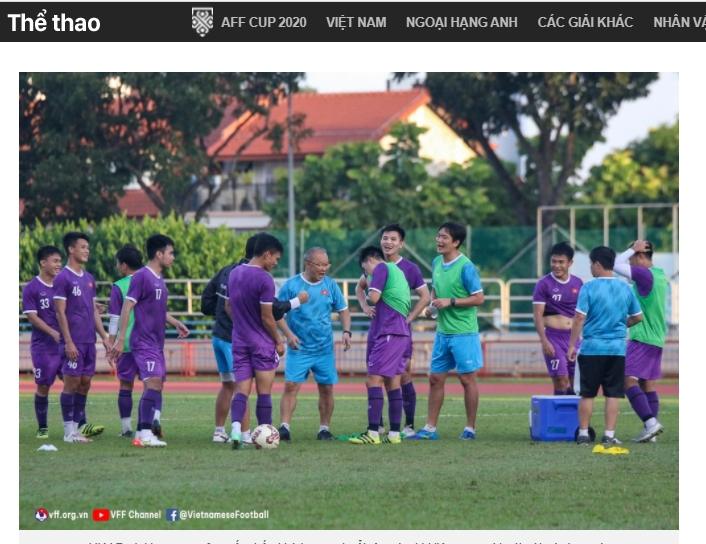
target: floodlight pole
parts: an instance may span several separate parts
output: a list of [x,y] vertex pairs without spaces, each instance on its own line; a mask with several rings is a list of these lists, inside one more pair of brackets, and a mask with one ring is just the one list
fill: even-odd
[[293,171],[294,170],[293,161],[292,124],[292,84],[290,79],[287,86],[287,130],[288,152],[288,252],[289,276],[292,277],[296,274],[296,239],[295,216],[294,186]]

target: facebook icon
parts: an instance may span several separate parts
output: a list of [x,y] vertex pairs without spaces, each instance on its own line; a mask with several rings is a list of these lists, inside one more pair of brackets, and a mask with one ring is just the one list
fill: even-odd
[[165,517],[168,522],[175,522],[180,520],[180,513],[178,509],[173,508],[170,508],[166,509],[166,515]]

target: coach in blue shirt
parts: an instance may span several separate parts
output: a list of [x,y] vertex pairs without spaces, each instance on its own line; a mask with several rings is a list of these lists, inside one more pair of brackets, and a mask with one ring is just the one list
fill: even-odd
[[351,319],[347,304],[340,289],[334,280],[326,275],[330,265],[326,249],[315,247],[306,251],[304,258],[304,272],[289,279],[282,287],[277,298],[290,298],[290,293],[307,292],[310,301],[286,315],[286,324],[290,330],[285,330],[288,342],[285,366],[285,389],[280,406],[281,418],[280,435],[283,440],[291,440],[289,425],[296,405],[296,397],[302,383],[306,382],[309,372],[313,373],[319,392],[320,425],[317,440],[333,440],[329,427],[334,405],[333,396],[333,386],[338,380],[335,362],[331,312],[338,312],[342,321],[344,350],[349,349],[351,344]]
[[606,399],[605,426],[602,442],[607,445],[620,444],[619,440],[614,436],[619,408],[619,399],[624,397],[624,375],[627,327],[633,326],[643,319],[639,304],[633,292],[627,284],[613,275],[613,269],[616,253],[608,247],[600,246],[590,251],[591,272],[595,280],[585,283],[579,294],[567,356],[572,361],[577,359],[576,346],[583,330],[583,337],[578,362],[580,378],[579,430],[577,444],[590,444],[589,427],[594,401],[600,386]]

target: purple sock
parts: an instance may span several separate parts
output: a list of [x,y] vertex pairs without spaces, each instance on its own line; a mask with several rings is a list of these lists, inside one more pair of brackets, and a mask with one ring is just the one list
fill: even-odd
[[248,396],[241,393],[236,393],[231,403],[231,417],[233,422],[242,422],[245,412],[247,408],[248,400]]
[[400,430],[403,403],[402,392],[399,388],[394,390],[388,391],[388,398],[390,426],[391,431],[399,432]]
[[272,424],[272,400],[270,394],[263,394],[257,396],[256,411],[256,416],[259,424]]
[[369,425],[367,429],[377,431],[381,419],[384,400],[382,387],[368,387],[368,417]]
[[35,408],[35,412],[39,428],[47,428],[48,399],[48,397],[35,394],[34,400]]
[[155,408],[155,410],[159,410],[161,413],[162,407],[162,395],[160,390],[160,394],[159,397],[156,401]]
[[405,415],[405,423],[407,426],[414,427],[414,421],[416,406],[416,393],[413,382],[409,382],[401,386],[402,394],[403,408]]
[[63,421],[68,422],[73,421],[74,401],[74,394],[64,393],[62,392],[60,396],[60,401],[62,416]]
[[634,411],[643,422],[653,417],[647,397],[638,385],[630,387],[626,392],[626,395]]
[[86,406],[87,396],[79,393],[74,393],[74,402],[73,421],[77,422],[79,427],[86,423],[86,419],[85,410]]
[[654,417],[657,418],[659,413],[659,397],[657,391],[651,391],[645,393],[649,403],[650,408]]
[[150,389],[145,389],[140,399],[138,411],[138,430],[151,429],[155,407],[161,396],[161,392]]
[[133,404],[132,391],[120,389],[118,399],[118,405],[120,417],[122,419],[131,417],[131,415]]
[[567,390],[558,389],[554,389],[554,393],[552,393],[556,396],[561,396],[566,395],[568,394]]

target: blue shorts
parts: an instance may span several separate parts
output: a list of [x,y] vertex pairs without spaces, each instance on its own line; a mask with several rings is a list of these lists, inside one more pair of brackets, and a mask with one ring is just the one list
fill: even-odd
[[449,335],[441,333],[436,333],[434,341],[430,373],[445,373],[456,368],[458,374],[472,373],[483,367],[483,359],[480,338],[477,333]]
[[338,377],[335,364],[335,357],[333,351],[320,353],[308,353],[297,350],[293,350],[288,348],[285,363],[285,380],[290,382],[301,383],[306,381],[310,371],[313,373],[316,383],[324,385],[332,385],[338,383]]
[[233,362],[232,347],[231,343],[217,337],[213,335],[212,340],[212,344],[218,370],[221,377],[221,381],[225,382],[234,381],[233,368]]

